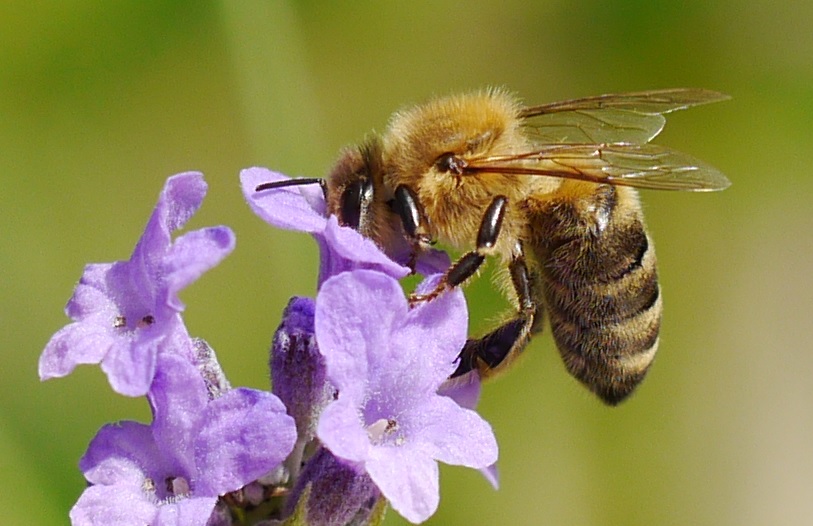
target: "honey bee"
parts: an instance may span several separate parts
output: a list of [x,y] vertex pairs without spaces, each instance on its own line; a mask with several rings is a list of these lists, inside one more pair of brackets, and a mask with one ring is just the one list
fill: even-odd
[[476,371],[483,379],[506,367],[525,348],[531,337],[542,330],[544,312],[567,370],[606,403],[614,406],[626,398],[643,379],[657,352],[662,305],[653,244],[645,224],[636,188],[691,191],[722,190],[731,184],[717,169],[688,155],[649,142],[661,132],[668,112],[728,99],[726,95],[704,89],[672,89],[597,96],[527,107],[506,91],[496,89],[436,99],[394,114],[385,132],[343,152],[327,179],[297,179],[260,185],[257,191],[295,184],[322,183],[330,214],[374,241],[389,255],[412,265],[437,241],[464,253],[446,270],[434,291],[410,296],[411,303],[428,301],[472,278],[489,255],[499,258],[498,282],[515,309],[505,321],[482,337],[468,339],[452,378]]

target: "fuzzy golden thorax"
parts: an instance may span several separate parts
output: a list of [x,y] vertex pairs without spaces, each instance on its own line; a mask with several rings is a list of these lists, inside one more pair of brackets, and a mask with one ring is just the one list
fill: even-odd
[[427,217],[431,218],[430,232],[441,241],[459,249],[470,248],[475,242],[482,215],[495,196],[502,195],[509,199],[509,209],[504,220],[501,238],[507,245],[495,247],[495,252],[509,253],[508,243],[519,235],[521,219],[513,210],[513,205],[528,196],[535,182],[525,176],[490,173],[462,174],[451,173],[438,164],[439,157],[451,153],[467,162],[495,155],[507,155],[527,150],[528,144],[518,117],[520,105],[516,98],[500,89],[440,98],[395,114],[383,138],[384,180],[387,187],[393,189],[400,185],[407,185],[415,191]]

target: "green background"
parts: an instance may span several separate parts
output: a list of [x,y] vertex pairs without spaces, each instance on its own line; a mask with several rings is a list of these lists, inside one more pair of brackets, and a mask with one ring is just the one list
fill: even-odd
[[[36,359],[51,335],[68,321],[62,310],[85,264],[128,258],[167,175],[191,169],[204,170],[211,190],[190,228],[228,224],[239,238],[234,254],[182,293],[190,332],[214,345],[233,384],[267,388],[266,348],[289,295],[314,293],[317,251],[308,236],[272,230],[250,211],[239,190],[238,170],[255,164],[297,176],[325,175],[340,147],[384,127],[391,111],[431,96],[495,85],[509,87],[531,104],[602,93],[683,86],[711,88],[733,95],[732,101],[675,114],[658,140],[722,168],[735,185],[719,194],[643,193],[644,206],[657,247],[665,307],[660,351],[654,367],[635,396],[617,409],[606,408],[566,375],[548,334],[535,339],[520,365],[485,388],[480,411],[493,425],[501,447],[501,490],[494,492],[476,471],[445,467],[441,471],[441,505],[431,524],[735,525],[804,524],[813,518],[813,333],[811,326],[813,253],[811,200],[813,156],[813,3],[743,1],[651,2],[562,1],[544,2],[323,3],[26,1],[0,3],[0,288],[0,478],[0,508],[5,524],[62,524],[85,483],[75,464],[98,428],[108,421],[149,418],[145,401],[114,397],[98,367],[81,367],[68,378],[39,383]],[[485,277],[467,289],[474,332],[504,306]],[[405,522],[390,511],[387,524]]]

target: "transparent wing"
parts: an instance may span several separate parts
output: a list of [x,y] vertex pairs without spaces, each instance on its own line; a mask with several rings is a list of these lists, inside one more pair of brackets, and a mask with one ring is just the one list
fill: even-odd
[[730,186],[730,182],[722,173],[712,166],[686,154],[657,145],[646,144],[613,143],[609,144],[568,144],[548,145],[526,153],[514,155],[493,156],[471,159],[463,169],[464,174],[489,172],[509,174],[556,177],[608,184],[660,190],[709,191],[721,190]]
[[626,143],[645,144],[654,138],[663,129],[665,122],[664,114],[699,105],[726,100],[728,96],[711,90],[687,88],[673,89],[602,95],[524,108],[520,113],[530,138],[537,143]]

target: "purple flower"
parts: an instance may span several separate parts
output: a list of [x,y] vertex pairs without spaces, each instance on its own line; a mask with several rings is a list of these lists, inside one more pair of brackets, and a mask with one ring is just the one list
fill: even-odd
[[204,381],[195,365],[175,354],[159,354],[159,365],[150,397],[154,420],[151,426],[129,421],[103,427],[93,440],[79,465],[90,484],[71,511],[73,525],[141,524],[162,525],[204,525],[214,509],[218,496],[237,490],[275,468],[289,454],[295,439],[294,421],[285,413],[284,405],[271,393],[247,389],[230,389],[211,401]]
[[274,336],[271,352],[270,364],[271,368],[272,392],[279,397],[286,406],[290,415],[296,419],[299,437],[304,441],[310,440],[315,433],[316,421],[324,406],[333,398],[335,390],[327,381],[324,360],[319,350],[314,333],[314,314],[315,304],[313,299],[304,297],[294,297],[289,302],[283,314],[283,319]]
[[455,369],[458,354],[466,339],[467,313],[462,292],[456,290],[410,309],[398,281],[377,272],[357,270],[332,277],[323,284],[316,301],[315,330],[320,349],[325,358],[328,378],[339,391],[338,398],[324,409],[317,430],[318,439],[338,458],[368,474],[396,511],[412,522],[420,522],[432,515],[439,504],[438,461],[480,469],[491,465],[497,460],[498,448],[490,426],[473,411],[460,406],[449,397],[438,394],[438,389]]
[[147,392],[155,374],[156,355],[174,335],[187,336],[179,315],[184,306],[178,297],[178,292],[220,261],[234,249],[235,239],[231,230],[223,226],[192,231],[171,241],[171,233],[183,226],[200,206],[206,191],[206,185],[201,174],[191,172],[176,175],[168,179],[149,222],[130,259],[126,261],[88,265],[66,308],[66,314],[75,321],[56,333],[48,343],[39,360],[39,375],[42,380],[65,376],[79,364],[100,364],[115,392],[129,396],[140,396]]
[[[462,407],[473,410],[476,409],[481,392],[481,383],[479,375],[476,370],[468,373],[460,377],[444,382],[438,390],[438,394],[449,397]],[[495,490],[499,488],[499,472],[496,462],[488,466],[478,469],[486,480]]]
[[[377,270],[400,279],[409,273],[409,268],[393,261],[372,242],[351,228],[340,226],[335,216],[328,217],[324,196],[319,185],[297,185],[255,192],[255,188],[262,183],[289,180],[287,176],[262,168],[247,168],[240,173],[243,192],[253,211],[265,221],[279,228],[308,232],[315,238],[320,247],[321,259],[319,284],[340,272],[356,269],[368,269]],[[418,261],[418,270],[423,273],[442,271],[449,265],[448,257],[441,251],[432,250],[422,254]]]
[[297,430],[297,440],[292,453],[286,462],[286,466],[291,477],[297,478],[306,447],[314,437],[319,415],[328,402],[333,400],[335,389],[327,380],[324,359],[319,351],[314,332],[314,316],[315,304],[313,299],[304,297],[293,297],[283,313],[283,319],[274,336],[270,357],[272,391],[285,405],[289,414],[295,419]]
[[[339,461],[327,450],[321,447],[307,463],[293,488],[286,507],[286,515],[289,515],[304,504],[305,516],[309,526],[343,526],[349,524],[368,524],[371,509],[380,498],[381,494],[367,473],[358,473],[354,468]],[[304,503],[299,501],[306,496],[310,498]]]

